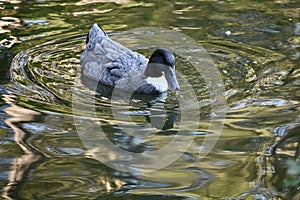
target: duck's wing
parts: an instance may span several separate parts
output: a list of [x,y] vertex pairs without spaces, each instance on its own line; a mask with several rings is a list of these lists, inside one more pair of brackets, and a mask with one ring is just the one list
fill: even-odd
[[96,24],[94,24],[89,33],[87,39],[87,43],[86,48],[84,52],[81,57],[81,64],[83,67],[83,72],[87,77],[104,83],[105,84],[114,86],[116,81],[122,77],[127,76],[127,73],[131,70],[137,68],[146,67],[148,60],[144,56],[138,53],[134,52],[122,45],[110,39],[103,29],[102,29]]

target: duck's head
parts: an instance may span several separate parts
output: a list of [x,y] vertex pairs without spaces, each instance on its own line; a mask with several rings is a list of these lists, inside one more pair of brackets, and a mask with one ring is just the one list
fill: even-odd
[[145,74],[146,77],[158,78],[159,77],[165,78],[168,84],[169,88],[173,90],[177,90],[179,89],[179,85],[176,77],[175,70],[175,58],[173,54],[173,53],[166,49],[161,48],[154,51],[150,58],[144,74]]

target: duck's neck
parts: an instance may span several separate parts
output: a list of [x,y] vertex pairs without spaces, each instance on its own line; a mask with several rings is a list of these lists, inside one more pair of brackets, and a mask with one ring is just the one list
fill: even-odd
[[156,89],[157,87],[157,90],[162,92],[167,90],[168,88],[168,83],[166,79],[164,74],[161,75],[163,76],[157,77],[147,77],[146,80],[147,83],[153,85]]
[[146,68],[144,72],[144,75],[147,77],[153,77],[158,78],[162,76],[163,74],[164,76],[164,72],[167,71],[167,66],[163,65],[164,64],[154,63],[148,63]]

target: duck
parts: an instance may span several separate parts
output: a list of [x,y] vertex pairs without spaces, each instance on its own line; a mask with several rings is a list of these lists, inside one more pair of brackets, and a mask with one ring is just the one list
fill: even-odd
[[102,84],[125,91],[134,93],[151,94],[157,94],[165,92],[169,89],[174,90],[179,90],[179,85],[176,77],[175,68],[175,57],[172,52],[165,48],[157,48],[148,59],[142,54],[133,51],[119,43],[111,39],[105,31],[96,23],[92,27],[87,35],[86,46],[80,58],[80,63],[82,67],[82,74],[88,78]]

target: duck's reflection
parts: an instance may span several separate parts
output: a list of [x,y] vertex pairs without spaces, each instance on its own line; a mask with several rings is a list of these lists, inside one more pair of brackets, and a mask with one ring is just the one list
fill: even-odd
[[26,137],[27,133],[21,129],[18,125],[18,123],[23,122],[28,122],[33,121],[36,117],[40,115],[40,113],[35,111],[18,106],[14,104],[13,97],[12,95],[4,95],[4,99],[10,106],[4,110],[6,114],[10,116],[10,118],[6,119],[5,122],[9,127],[13,129],[14,133],[14,141],[19,147],[23,152],[23,156],[22,154],[19,158],[15,158],[8,176],[8,184],[4,187],[3,192],[3,197],[7,199],[12,199],[11,197],[14,192],[15,188],[21,182],[30,166],[38,160],[39,160],[40,156],[34,152],[33,148],[25,142]]
[[82,84],[88,87],[92,90],[98,93],[94,96],[97,98],[104,97],[111,100],[112,99],[129,100],[128,97],[132,101],[140,101],[146,105],[149,113],[145,115],[146,121],[150,123],[154,128],[161,130],[165,130],[172,129],[177,118],[177,113],[175,107],[178,105],[174,104],[174,108],[170,109],[167,111],[165,110],[164,105],[168,97],[168,93],[166,92],[158,94],[151,95],[145,94],[134,94],[136,93],[130,94],[125,91],[113,89],[113,88],[89,79],[82,74],[81,79]]

